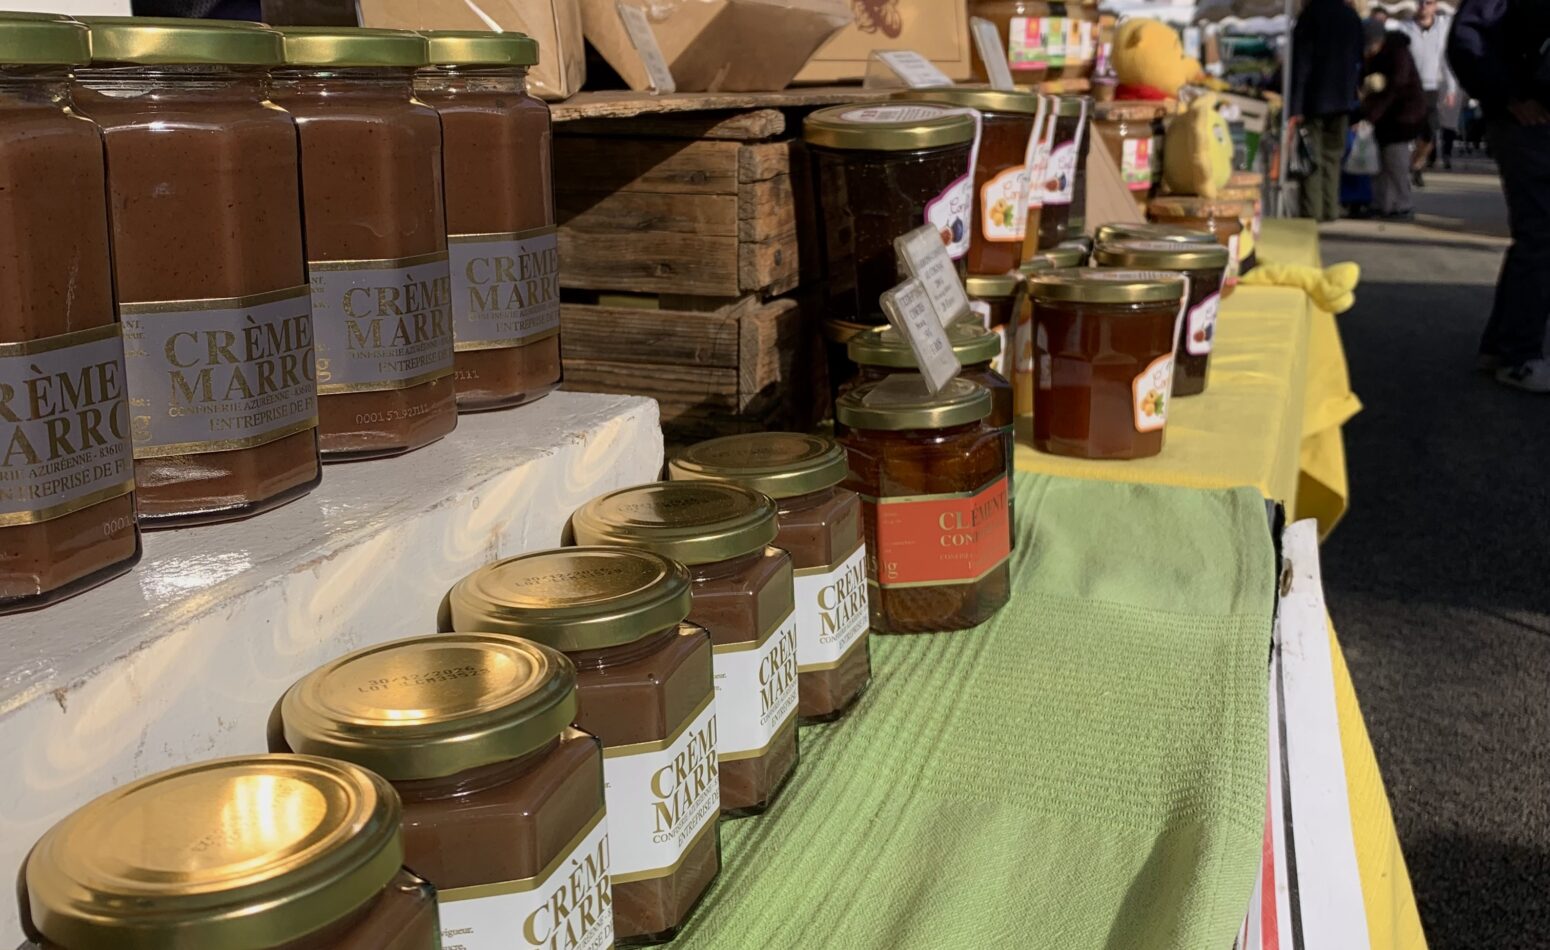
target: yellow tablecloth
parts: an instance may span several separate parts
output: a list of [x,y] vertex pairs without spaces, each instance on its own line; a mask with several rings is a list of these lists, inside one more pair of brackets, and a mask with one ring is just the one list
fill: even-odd
[[[1347,493],[1341,425],[1361,408],[1351,391],[1335,318],[1314,308],[1302,292],[1288,288],[1243,286],[1223,306],[1217,328],[1209,388],[1204,395],[1175,400],[1170,407],[1165,452],[1151,459],[1119,462],[1072,459],[1040,453],[1026,444],[1017,445],[1017,469],[1071,477],[1167,484],[1204,488],[1255,487],[1266,497],[1284,503],[1297,519],[1315,518],[1326,535],[1345,511]],[[1258,254],[1265,260],[1313,264],[1319,259],[1317,233],[1311,222],[1271,219],[1265,222]]]

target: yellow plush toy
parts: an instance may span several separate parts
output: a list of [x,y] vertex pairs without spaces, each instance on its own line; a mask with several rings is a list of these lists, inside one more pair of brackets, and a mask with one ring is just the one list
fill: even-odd
[[1202,72],[1199,61],[1185,56],[1180,35],[1174,28],[1157,20],[1136,16],[1120,24],[1113,43],[1112,62],[1119,84],[1116,90],[1116,100],[1162,100],[1175,98],[1183,86],[1198,79]]
[[1168,190],[1175,194],[1214,198],[1226,184],[1232,172],[1233,144],[1226,120],[1218,110],[1219,98],[1213,93],[1205,93],[1190,101],[1184,112],[1169,123],[1164,142],[1163,180]]
[[1241,278],[1242,285],[1268,285],[1292,287],[1303,290],[1321,310],[1333,314],[1340,314],[1351,308],[1355,301],[1354,291],[1360,279],[1360,268],[1355,262],[1346,262],[1323,268],[1301,265],[1262,263]]

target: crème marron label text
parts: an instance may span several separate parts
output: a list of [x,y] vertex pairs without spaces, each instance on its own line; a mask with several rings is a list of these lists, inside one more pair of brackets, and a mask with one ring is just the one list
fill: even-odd
[[449,236],[449,253],[451,265],[455,345],[458,351],[518,346],[543,340],[560,332],[559,261],[557,234],[552,226],[524,232],[505,234],[470,234]]
[[452,293],[446,253],[438,252],[420,257],[392,260],[339,262],[309,262],[313,316],[317,340],[317,386],[320,395],[410,388],[452,373]]

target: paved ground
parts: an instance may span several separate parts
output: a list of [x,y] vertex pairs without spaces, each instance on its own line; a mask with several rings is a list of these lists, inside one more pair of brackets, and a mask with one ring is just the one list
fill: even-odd
[[1433,948],[1550,948],[1550,399],[1511,392],[1472,372],[1476,340],[1489,308],[1506,230],[1498,183],[1486,162],[1474,162],[1475,173],[1432,176],[1417,197],[1419,224],[1409,227],[1342,221],[1324,232],[1325,261],[1357,259],[1365,270],[1356,308],[1340,319],[1355,387],[1367,408],[1346,429],[1353,500],[1351,512],[1326,545],[1324,572],[1330,603],[1388,787],[1428,937]]

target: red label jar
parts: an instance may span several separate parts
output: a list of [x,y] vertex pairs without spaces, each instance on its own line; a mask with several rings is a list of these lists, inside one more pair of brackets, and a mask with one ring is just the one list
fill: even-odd
[[1197,231],[1211,235],[1215,241],[1228,250],[1229,260],[1223,283],[1222,298],[1227,299],[1237,286],[1242,256],[1243,220],[1251,217],[1252,211],[1246,211],[1241,202],[1219,198],[1211,199],[1199,197],[1170,195],[1153,198],[1148,207],[1148,217],[1154,222]]
[[871,673],[868,644],[869,619],[864,540],[858,495],[840,486],[848,471],[844,449],[830,438],[795,433],[773,432],[729,436],[692,445],[668,465],[672,479],[725,482],[767,494],[777,503],[778,531],[774,544],[789,553],[794,569],[799,698],[798,713],[802,723],[830,721],[841,717],[866,689]]
[[402,800],[405,862],[436,886],[443,933],[469,949],[562,945],[581,948],[610,947],[614,940],[601,748],[596,738],[570,726],[577,714],[576,668],[561,652],[503,634],[469,633],[427,636],[395,641],[347,654],[301,679],[281,699],[270,741],[271,752],[298,752],[351,762],[389,780]]
[[559,258],[552,179],[551,126],[548,105],[528,93],[527,72],[540,61],[537,41],[520,33],[427,31],[431,66],[419,72],[415,85],[417,95],[437,110],[442,121],[447,227],[451,270],[457,401],[462,412],[522,405],[553,391],[561,381]]
[[291,118],[267,100],[268,68],[281,63],[281,37],[254,24],[204,20],[88,17],[94,62],[76,73],[74,105],[101,126],[105,140],[115,278],[122,319],[139,517],[144,528],[234,520],[275,507],[308,492],[320,479],[313,330],[302,239],[296,128]]
[[571,522],[578,545],[614,545],[648,550],[686,565],[693,579],[693,604],[688,619],[709,631],[714,646],[722,811],[728,818],[759,814],[772,805],[798,762],[796,728],[799,697],[796,619],[792,560],[786,552],[771,545],[778,535],[777,507],[769,496],[733,485],[708,482],[663,482],[619,490],[592,500],[575,513]]
[[298,755],[269,755],[221,759],[177,768],[128,784],[83,806],[50,829],[29,854],[21,878],[22,919],[32,946],[46,950],[135,950],[174,947],[240,947],[258,950],[440,950],[441,934],[432,886],[403,868],[404,847],[399,798],[383,778],[349,763]]
[[295,117],[301,148],[303,206],[317,357],[321,449],[326,462],[398,455],[442,438],[456,426],[451,297],[444,210],[440,123],[434,110],[413,98],[413,76],[427,61],[426,39],[407,31],[290,26],[284,30],[286,68],[274,71],[273,98]]
[[486,565],[458,583],[447,596],[444,627],[462,631],[489,631],[522,636],[566,653],[577,669],[577,725],[602,740],[615,935],[620,946],[665,942],[677,933],[720,870],[718,725],[710,639],[703,628],[684,622],[690,611],[691,580],[683,565],[647,552],[616,548],[571,548],[531,553]]
[[849,471],[845,485],[861,495],[868,546],[868,565],[873,629],[884,634],[960,630],[983,623],[1006,603],[1010,595],[1010,521],[1007,460],[1003,433],[984,424],[993,406],[989,391],[962,377],[950,381],[941,394],[930,393],[920,375],[899,374],[853,389],[836,404],[836,419],[847,428],[841,439],[847,450]]
[[102,142],[96,125],[71,111],[69,69],[88,61],[87,30],[61,17],[0,18],[0,116],[0,211],[7,222],[0,245],[0,363],[0,513],[0,614],[47,605],[122,574],[138,561],[142,549],[135,514],[132,449],[123,346],[115,308]]
[[1228,262],[1228,252],[1218,245],[1149,240],[1124,240],[1098,246],[1094,262],[1101,267],[1176,272],[1187,280],[1184,318],[1178,335],[1172,391],[1173,396],[1187,396],[1201,393],[1206,389],[1224,278]]
[[937,103],[846,104],[815,111],[804,120],[804,137],[814,156],[819,204],[822,258],[825,271],[826,319],[877,325],[888,323],[879,301],[881,294],[899,282],[902,271],[894,247],[895,239],[926,223],[936,228],[962,272],[962,260],[969,250],[973,220],[973,195],[970,160],[976,125],[971,115]]
[[1129,459],[1155,455],[1162,450],[1168,405],[1171,401],[1176,342],[1183,315],[1185,281],[1175,273],[1096,269],[1046,271],[1029,277],[1029,291],[1033,301],[1034,369],[1033,442],[1040,451],[1087,458]]

